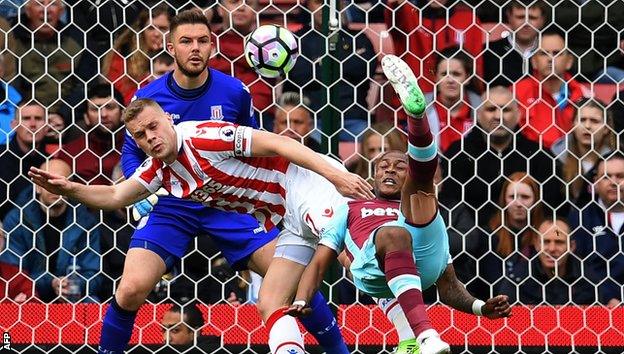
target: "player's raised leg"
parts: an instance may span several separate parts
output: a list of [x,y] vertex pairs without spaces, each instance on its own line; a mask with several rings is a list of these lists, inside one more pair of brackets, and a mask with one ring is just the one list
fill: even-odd
[[119,354],[123,353],[131,337],[133,327],[138,309],[144,302],[147,296],[161,278],[166,270],[165,262],[158,254],[150,250],[142,248],[129,248],[126,258],[120,284],[110,305],[107,310],[104,318],[98,353],[103,354]]
[[426,101],[419,87],[415,76],[407,64],[397,56],[387,55],[382,59],[382,67],[386,76],[399,96],[405,110],[408,115],[408,142],[409,174],[402,193],[402,210],[408,221],[419,225],[427,224],[435,217],[437,210],[437,204],[433,179],[438,165],[437,144],[432,134],[427,120],[424,114],[426,107]]
[[[433,178],[438,165],[437,145],[429,127],[428,121],[425,116],[426,102],[415,76],[407,64],[397,56],[387,55],[382,60],[382,67],[385,74],[397,93],[408,116],[408,160],[409,170],[407,178],[402,190],[401,201],[401,210],[407,221],[412,224],[425,226],[435,218],[437,213],[437,203]],[[422,330],[423,326],[415,322],[424,320],[420,319],[421,312],[417,309],[424,306],[421,291],[414,291],[411,303],[405,303],[397,296],[402,309],[416,336],[419,344],[421,353],[445,353],[450,352],[450,347],[439,338],[439,334],[430,326],[426,330]],[[401,263],[400,267],[408,267],[407,262],[396,259],[396,263]],[[414,263],[411,251],[409,257],[410,262]]]

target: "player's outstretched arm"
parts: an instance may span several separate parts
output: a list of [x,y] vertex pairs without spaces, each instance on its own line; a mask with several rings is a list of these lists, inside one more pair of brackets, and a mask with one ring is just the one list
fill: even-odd
[[110,186],[104,185],[92,185],[88,186],[80,183],[73,182],[63,176],[45,171],[31,166],[28,174],[33,182],[52,193],[65,196],[78,201],[92,208],[98,209],[111,210],[122,208],[148,196],[150,193],[145,187],[135,180],[126,180],[118,184]]
[[285,312],[292,316],[307,316],[313,310],[308,306],[313,295],[319,288],[327,269],[330,265],[338,256],[334,250],[324,245],[320,244],[317,249],[313,258],[306,268],[299,282],[298,289],[293,304]]
[[460,311],[484,316],[491,319],[503,318],[511,316],[511,308],[506,295],[499,295],[489,299],[485,302],[477,299],[470,294],[465,287],[456,276],[453,265],[449,264],[444,272],[436,284],[438,288],[439,295],[442,302]]
[[343,196],[359,199],[373,199],[374,195],[371,190],[371,186],[362,178],[358,175],[337,169],[315,152],[304,145],[288,137],[260,130],[253,130],[252,137],[251,152],[252,156],[266,156],[279,155],[302,167],[313,171],[324,177],[336,186],[336,188]]

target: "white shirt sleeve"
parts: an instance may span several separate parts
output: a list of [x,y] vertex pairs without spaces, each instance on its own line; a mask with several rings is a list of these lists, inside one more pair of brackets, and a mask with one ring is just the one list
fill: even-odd
[[146,188],[149,192],[153,194],[162,186],[162,172],[159,165],[152,157],[149,157],[138,167],[130,178],[136,180]]
[[348,208],[348,204],[346,203],[336,209],[334,215],[324,228],[323,228],[320,233],[321,238],[318,244],[322,244],[330,248],[339,253],[345,248],[345,238],[347,234]]

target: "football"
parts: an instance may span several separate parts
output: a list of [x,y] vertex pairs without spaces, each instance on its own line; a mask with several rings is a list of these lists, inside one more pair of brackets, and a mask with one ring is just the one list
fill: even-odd
[[288,73],[295,64],[298,54],[298,47],[297,40],[293,34],[288,30],[282,27],[274,25],[262,25],[255,30],[246,38],[245,45],[245,56],[248,63],[259,75],[269,78],[274,78]]

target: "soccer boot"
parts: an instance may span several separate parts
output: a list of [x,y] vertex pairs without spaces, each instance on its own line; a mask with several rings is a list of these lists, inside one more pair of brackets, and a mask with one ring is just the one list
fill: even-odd
[[441,340],[439,336],[434,335],[429,337],[425,338],[420,346],[420,354],[451,354],[450,347],[446,342]]
[[418,354],[420,353],[418,344],[417,339],[413,338],[407,340],[401,341],[392,354]]
[[395,55],[385,55],[382,60],[382,68],[385,75],[398,95],[405,110],[410,116],[417,118],[422,118],[426,108],[426,102],[423,94],[417,83],[417,79],[412,71],[404,61]]

